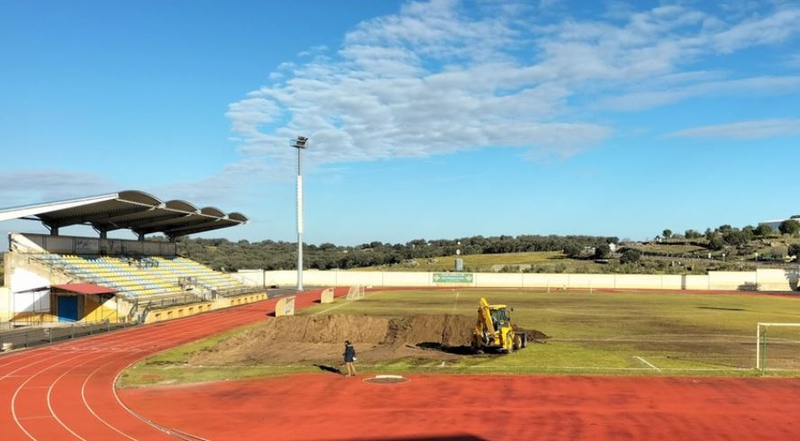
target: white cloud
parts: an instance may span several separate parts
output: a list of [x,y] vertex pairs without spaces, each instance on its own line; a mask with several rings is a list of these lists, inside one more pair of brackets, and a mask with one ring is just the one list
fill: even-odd
[[718,125],[698,127],[677,131],[666,135],[672,137],[701,138],[707,138],[741,140],[747,140],[786,136],[796,136],[800,135],[800,119],[792,118],[785,118],[781,119],[771,119],[748,121],[743,121],[734,123]]
[[112,193],[128,189],[119,187],[119,184],[105,176],[93,173],[74,172],[52,169],[29,169],[5,172],[0,171],[0,182],[4,182],[0,189],[0,198],[9,206],[28,204],[36,202],[49,202],[87,196]]
[[663,89],[649,89],[641,92],[636,91],[620,96],[601,99],[596,104],[597,108],[619,111],[632,111],[646,109],[652,107],[672,104],[689,98],[730,94],[743,95],[763,95],[793,93],[800,90],[800,76],[785,76],[783,77],[757,77],[735,80],[722,80],[691,83]]
[[791,9],[787,8],[765,17],[747,20],[713,36],[712,40],[716,49],[722,52],[731,52],[740,48],[762,44],[781,42],[798,32],[798,23],[800,23],[800,9]]
[[[328,164],[445,154],[467,149],[509,146],[530,149],[529,157],[569,157],[590,148],[615,133],[595,112],[607,110],[630,111],[665,105],[700,96],[709,97],[730,94],[765,94],[800,90],[800,76],[755,76],[706,67],[690,68],[701,59],[754,46],[783,43],[799,33],[800,9],[794,5],[758,8],[758,13],[735,8],[715,13],[675,4],[635,11],[619,4],[611,5],[607,17],[589,20],[563,17],[543,26],[537,8],[509,7],[480,7],[452,0],[407,3],[399,13],[367,20],[346,34],[338,52],[319,55],[328,48],[311,48],[311,60],[302,64],[282,63],[272,82],[230,106],[228,113],[244,162],[267,165],[271,169],[290,168],[294,156],[287,142],[299,134],[311,137],[311,146],[305,153],[310,168]],[[541,6],[552,6],[554,2],[542,2]]]

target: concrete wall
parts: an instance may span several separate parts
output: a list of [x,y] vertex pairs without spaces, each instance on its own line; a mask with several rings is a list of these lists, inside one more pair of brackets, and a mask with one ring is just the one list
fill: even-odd
[[[329,271],[307,270],[303,274],[303,284],[311,286],[353,286],[353,285],[398,287],[417,286],[432,286],[431,273],[411,272],[378,272],[356,271]],[[243,283],[252,286],[274,286],[287,287],[296,286],[297,280],[297,271],[276,271],[242,270],[230,275]]]
[[42,312],[50,309],[49,289],[37,292],[24,292],[37,288],[48,287],[55,284],[69,283],[70,279],[66,275],[36,261],[26,254],[17,252],[10,252],[5,254],[5,282],[11,298],[9,301],[12,305],[12,312],[20,313],[31,312]]
[[107,320],[112,323],[120,322],[120,318],[126,316],[120,310],[116,297],[107,297],[96,295],[87,295],[82,297],[84,298],[84,316],[80,321],[89,323],[106,321]]
[[797,269],[758,269],[756,272],[756,280],[759,290],[766,291],[774,291],[797,290],[798,286],[798,280],[800,273]]
[[757,279],[756,272],[737,272],[720,271],[716,272],[709,272],[708,277],[708,281],[709,289],[714,290],[746,290],[751,291],[757,285]]
[[[657,290],[699,290],[749,291],[753,290],[789,292],[798,285],[798,271],[764,269],[750,272],[711,272],[707,275],[607,274],[550,274],[528,273],[468,273],[472,280],[467,283],[434,283],[434,273],[418,272],[319,271],[315,270],[303,271],[304,284],[310,286],[350,286],[357,285],[379,287],[456,287],[460,286],[477,287],[537,288],[556,289],[634,289]],[[289,287],[296,285],[296,271],[277,271],[243,270],[234,276],[245,284]]]
[[13,314],[12,310],[13,306],[11,300],[10,289],[6,287],[0,287],[0,323],[10,321]]
[[106,239],[66,236],[56,236],[28,233],[10,233],[9,238],[9,250],[24,253],[40,253],[44,251],[60,254],[93,255],[103,254],[108,255],[126,255],[135,254],[153,256],[164,256],[169,257],[177,255],[177,247],[176,243],[114,239]]
[[266,291],[262,293],[254,293],[246,294],[238,296],[224,297],[220,297],[215,300],[214,305],[214,309],[225,308],[227,307],[240,305],[265,300],[267,300],[267,296]]
[[192,304],[182,305],[166,308],[155,309],[150,311],[146,316],[145,323],[151,323],[165,321],[198,314],[208,312],[213,309],[213,302],[201,302]]
[[51,307],[50,302],[49,278],[40,275],[33,271],[23,268],[18,267],[13,270],[11,277],[11,281],[10,288],[12,292],[13,313],[36,312],[41,312],[50,311]]
[[145,319],[145,323],[151,323],[180,318],[207,312],[214,310],[261,301],[267,300],[267,293],[252,293],[238,296],[219,298],[213,302],[203,302],[156,309],[149,311]]
[[709,284],[709,277],[706,275],[684,275],[683,278],[683,283],[682,288],[688,290],[706,290],[710,289]]

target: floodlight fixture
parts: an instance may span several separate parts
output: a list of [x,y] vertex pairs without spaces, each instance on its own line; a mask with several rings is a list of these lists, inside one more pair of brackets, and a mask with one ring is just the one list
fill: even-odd
[[308,139],[308,138],[303,136],[299,136],[293,141],[292,146],[293,147],[300,149],[305,149],[307,145]]

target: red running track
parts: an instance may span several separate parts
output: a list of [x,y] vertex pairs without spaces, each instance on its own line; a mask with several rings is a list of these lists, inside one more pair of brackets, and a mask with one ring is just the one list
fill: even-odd
[[616,441],[620,440],[681,441],[749,440],[794,441],[800,439],[800,381],[789,379],[761,379],[510,375],[411,375],[409,382],[396,384],[374,384],[334,374],[320,373],[185,386],[172,386],[120,391],[124,400],[144,415],[168,426],[182,429],[212,440],[473,440],[555,440],[564,441],[587,440]]
[[[3,441],[20,440],[146,440],[175,439],[181,434],[144,420],[128,409],[118,396],[113,384],[117,377],[127,366],[148,356],[166,349],[261,320],[274,311],[276,299],[265,301],[156,324],[133,328],[0,356],[0,437]],[[319,298],[318,290],[297,295],[296,308],[303,308]],[[337,290],[337,295],[346,294],[345,290]]]
[[[274,310],[274,300],[1,356],[0,366],[0,440],[153,440],[182,438],[224,440],[566,440],[794,440],[800,439],[800,379],[746,379],[547,376],[410,375],[410,382],[395,384],[373,384],[328,373],[275,377],[267,379],[116,391],[113,385],[118,374],[130,364],[156,352],[258,320]],[[296,307],[308,306],[319,292],[299,295]]]

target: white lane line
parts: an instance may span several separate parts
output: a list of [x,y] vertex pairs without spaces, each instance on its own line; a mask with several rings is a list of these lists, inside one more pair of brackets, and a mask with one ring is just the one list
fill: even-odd
[[[30,417],[22,417],[17,415],[16,403],[19,395],[23,388],[29,389],[44,388],[49,386],[25,386],[34,378],[56,366],[78,359],[85,356],[84,352],[97,353],[90,348],[86,351],[70,351],[72,356],[68,358],[64,358],[65,351],[58,354],[61,361],[48,366],[31,375],[27,375],[28,378],[18,387],[11,400],[11,410],[14,420],[18,426],[31,440],[37,439],[22,425],[22,421],[26,420]],[[86,362],[72,367],[67,371],[61,374],[49,387],[50,389],[47,395],[47,406],[51,413],[50,418],[53,418],[65,428],[72,435],[80,439],[84,439],[64,424],[55,413],[51,403],[51,394],[52,388],[59,380],[79,366],[86,365]],[[23,366],[12,372],[17,372],[24,368],[39,364],[50,359],[35,361],[27,366]],[[88,363],[104,358],[106,354],[88,361]],[[132,350],[135,354],[144,350]],[[106,337],[112,341],[116,341],[116,338]],[[142,346],[150,343],[144,342],[139,344]],[[125,436],[130,439],[136,439],[123,434]],[[33,418],[49,418],[37,416]],[[119,335],[124,339],[126,336]]]
[[315,316],[321,314],[323,314],[338,308],[350,304],[346,301],[342,303],[318,312],[311,314],[311,316]]
[[[63,356],[60,354],[55,354],[51,357],[47,357],[22,366],[1,376],[0,375],[0,380],[5,378],[16,377],[26,377],[30,374],[24,374],[14,375],[18,372],[26,368],[42,363],[47,362],[53,359],[59,359]],[[25,359],[24,362],[29,360]]]
[[78,366],[75,366],[68,370],[63,373],[51,383],[48,389],[47,396],[46,395],[47,406],[53,418],[66,430],[77,438],[81,440],[86,441],[85,438],[81,437],[67,426],[56,414],[52,406],[52,400],[51,398],[53,389],[60,380]]
[[86,377],[81,387],[81,397],[83,402],[85,406],[94,417],[101,422],[111,429],[123,436],[133,441],[137,440],[126,434],[110,424],[105,420],[97,414],[88,402],[86,396],[86,388],[88,383],[98,371],[117,360],[112,360],[94,370],[91,374]]
[[637,356],[633,357],[639,360],[653,369],[660,372],[662,370],[660,369],[649,362],[643,358],[639,356]]
[[[12,397],[10,405],[13,419],[19,428],[21,430],[32,440],[37,440],[23,425],[20,418],[17,414],[16,409],[17,403],[16,405],[17,399],[20,393],[26,386],[29,382],[42,373],[51,369],[56,366],[58,366],[75,359],[79,358],[81,354],[78,354],[73,357],[65,359],[57,363],[51,365],[43,369],[31,376],[25,381],[18,386]],[[40,362],[36,362],[32,364],[37,364]]]
[[[134,340],[143,336],[148,338],[148,342],[142,342],[139,346],[147,348],[143,349],[134,349],[124,352],[143,353],[155,353],[184,343],[184,333],[186,337],[194,337],[186,341],[195,340],[198,338],[190,329],[179,335],[175,335],[175,331],[180,331],[180,329],[175,329],[176,326],[170,327],[165,323],[160,325],[155,325],[134,330],[142,332],[126,332],[114,333],[120,337],[118,338],[109,337],[108,342],[115,342],[121,340]],[[35,377],[50,369],[54,366],[59,365],[76,358],[85,352],[101,352],[94,348],[90,347],[83,351],[77,350],[72,352],[77,355],[66,360],[62,358],[63,351],[50,351],[59,355],[50,358],[56,358],[62,360],[37,372],[33,376],[25,375],[18,375],[21,377],[29,377],[16,391],[12,398],[11,411],[15,421],[22,431],[31,439],[35,439],[32,434],[21,425],[21,421],[31,418],[17,415],[16,409],[17,399],[22,388]],[[233,314],[229,312],[226,314],[205,314],[205,317],[201,316],[197,317],[196,324],[212,325],[209,329],[225,328],[229,328],[233,323],[237,323],[240,315],[244,316],[246,314]],[[137,418],[146,424],[162,432],[175,436],[176,432],[159,426],[142,418],[122,403],[114,387],[114,385],[125,369],[121,369],[109,386],[119,406],[129,414]],[[153,329],[166,327],[164,333],[172,338],[172,345],[162,346],[148,343],[152,338],[161,334],[157,332],[153,332]],[[29,367],[38,364],[42,363],[46,360],[39,360],[27,365],[13,371],[10,374],[15,374],[23,368]],[[55,415],[49,416],[35,416],[32,418],[53,418]],[[82,398],[86,401],[85,389],[82,385]],[[257,304],[245,305],[245,309],[249,306],[254,310]],[[92,374],[98,371],[102,366],[96,369]],[[129,439],[134,439],[127,435],[123,435]],[[128,365],[128,367],[134,364],[136,360]],[[210,335],[214,335],[219,332],[218,330]],[[90,364],[82,364],[85,366],[90,366]],[[90,411],[96,415],[92,408]],[[198,437],[195,436],[196,439],[203,439]],[[27,359],[23,362],[30,362]],[[108,422],[103,422],[108,426]],[[120,432],[116,428],[115,431]]]

